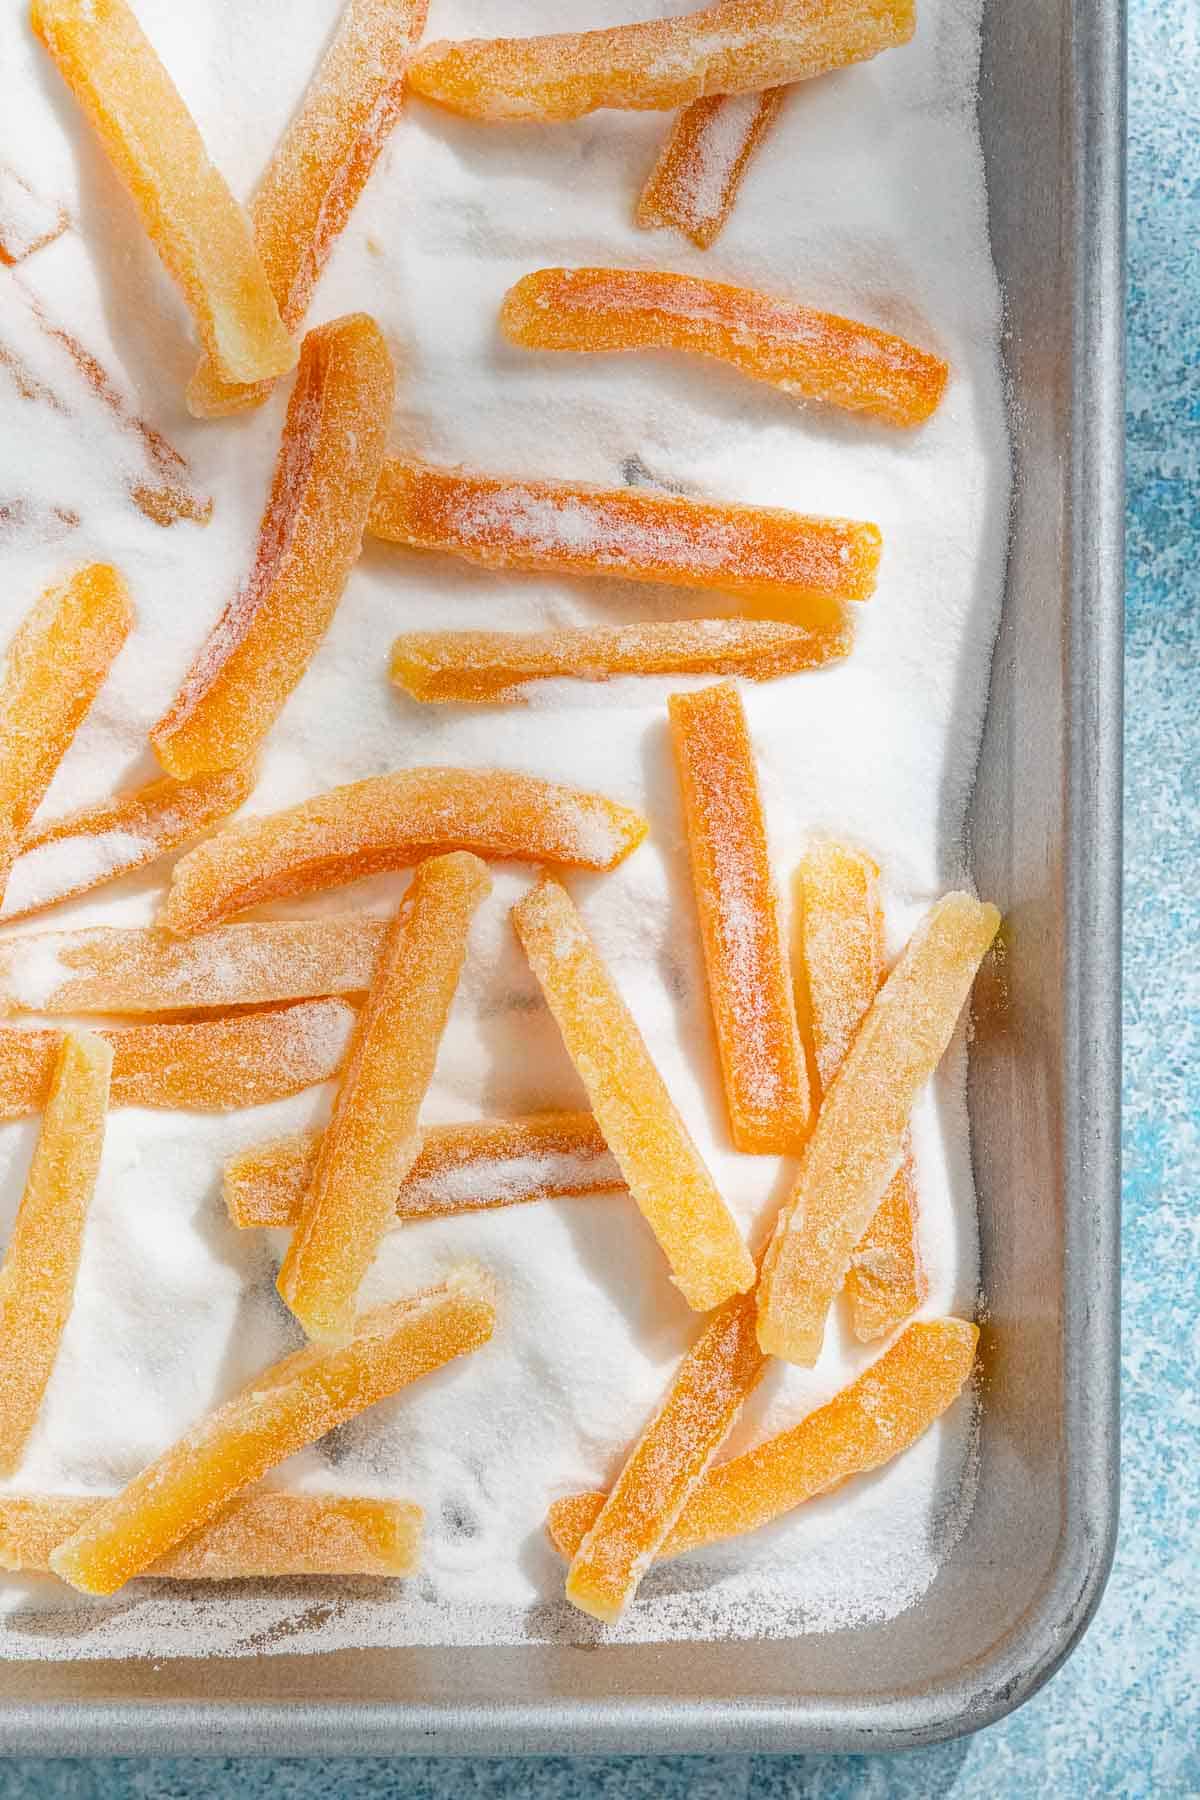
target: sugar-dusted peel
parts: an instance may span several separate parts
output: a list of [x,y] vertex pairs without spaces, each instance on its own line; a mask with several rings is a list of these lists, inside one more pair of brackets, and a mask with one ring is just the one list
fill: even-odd
[[389,352],[374,319],[355,313],[316,328],[305,337],[251,572],[201,648],[171,706],[150,733],[162,767],[179,778],[234,768],[253,755],[305,672],[337,609],[349,572],[360,551],[364,525],[382,463],[393,400],[394,376]]
[[[399,1220],[416,1220],[512,1204],[622,1190],[625,1185],[591,1113],[562,1112],[423,1128],[418,1156],[397,1190],[394,1205]],[[238,1228],[292,1227],[299,1217],[302,1199],[316,1165],[321,1133],[309,1132],[271,1141],[232,1157],[224,1167],[224,1196],[231,1223]]]
[[438,467],[392,456],[386,460],[367,524],[371,534],[410,548],[449,553],[485,567],[620,578],[736,594],[753,607],[790,619],[816,599],[866,600],[874,589],[881,548],[879,528],[867,522],[808,516],[781,509],[704,501],[643,489],[611,489]]
[[710,248],[730,216],[746,171],[779,112],[787,89],[777,86],[762,92],[709,96],[693,101],[680,112],[640,195],[635,212],[635,223],[642,228],[675,227],[701,249]]
[[914,426],[927,420],[939,402],[949,373],[946,363],[899,337],[859,322],[778,300],[756,291],[698,277],[664,271],[584,267],[543,269],[524,277],[507,292],[501,311],[501,325],[511,341],[532,349],[595,352],[665,349],[708,356],[791,395],[873,415],[895,426]]
[[690,1306],[703,1312],[754,1286],[756,1268],[739,1230],[673,1102],[632,1017],[563,886],[546,876],[512,910],[516,930],[591,1102],[596,1120],[637,1204],[667,1257],[672,1279]]
[[828,1090],[802,1157],[795,1188],[780,1212],[764,1260],[758,1291],[758,1335],[764,1351],[809,1366],[820,1354],[827,1312],[851,1265],[853,1253],[898,1167],[914,1099],[941,1060],[976,973],[999,927],[999,912],[966,894],[952,893],[941,899],[925,917],[872,1004]]
[[670,697],[668,707],[713,1017],[734,1145],[750,1153],[785,1154],[797,1152],[804,1140],[810,1120],[808,1077],[796,1020],[790,976],[749,728],[737,689],[728,683]]
[[[218,1112],[264,1104],[333,1077],[341,1066],[354,1020],[354,1009],[338,999],[322,999],[188,1023],[144,1023],[98,1034],[113,1048],[111,1105]],[[0,1120],[35,1114],[45,1105],[64,1033],[54,1030],[0,1029]]]
[[107,1595],[149,1568],[220,1513],[242,1489],[329,1430],[434,1369],[483,1345],[494,1327],[494,1285],[485,1271],[468,1267],[455,1272],[445,1284],[362,1316],[351,1342],[337,1349],[308,1345],[254,1377],[242,1391],[197,1424],[50,1554],[52,1571],[84,1592]]
[[[249,209],[255,242],[286,329],[298,330],[324,266],[402,109],[405,71],[424,24],[428,0],[347,0],[336,35],[265,170]],[[188,409],[201,418],[226,415],[261,404],[273,383],[230,384],[221,380],[208,357],[198,367],[188,388]]]
[[284,812],[260,817],[221,832],[186,854],[174,868],[171,888],[160,915],[161,925],[183,935],[205,930],[265,901],[333,888],[365,876],[414,864],[428,854],[462,848],[486,858],[558,863],[598,870],[612,869],[641,842],[649,827],[636,812],[597,795],[538,778],[495,769],[428,768],[400,771],[330,790]]
[[915,27],[915,0],[723,0],[687,15],[608,28],[533,37],[431,42],[414,60],[408,77],[414,91],[460,114],[492,122],[525,119],[556,121],[574,119],[601,108],[670,109],[708,95],[757,91],[814,77],[868,58],[909,40]]
[[[147,1576],[163,1579],[220,1580],[291,1576],[348,1576],[399,1577],[414,1573],[420,1561],[422,1510],[412,1502],[262,1490],[235,1498],[222,1512],[144,1571]],[[13,1572],[46,1573],[57,1545],[80,1532],[105,1503],[102,1498],[75,1495],[7,1494],[0,1497],[0,1567]]]
[[330,1122],[322,1135],[293,1236],[279,1272],[277,1289],[311,1339],[342,1341],[352,1332],[357,1292],[385,1230],[396,1218],[396,1191],[411,1170],[420,1149],[418,1121],[465,956],[471,919],[492,885],[486,866],[475,856],[459,852],[420,863],[384,939],[373,979],[347,1054]]
[[[861,1376],[802,1421],[743,1454],[711,1468],[696,1487],[658,1554],[665,1558],[756,1530],[815,1496],[829,1491],[853,1476],[879,1468],[910,1447],[958,1396],[972,1371],[978,1337],[977,1327],[961,1319],[947,1318],[910,1324],[895,1343]],[[548,1531],[555,1548],[572,1559],[600,1515],[606,1497],[600,1492],[566,1495],[549,1509]]]
[[672,1530],[762,1374],[766,1361],[756,1342],[753,1296],[739,1295],[724,1304],[683,1359],[660,1408],[631,1451],[608,1496],[573,1553],[565,1592],[576,1607],[605,1622],[615,1623]]
[[197,128],[175,86],[124,0],[31,0],[31,23],[98,135],[115,170],[127,188],[155,248],[190,307],[205,348],[223,378],[234,382],[253,381],[281,375],[296,364],[296,349],[284,327],[247,218],[208,155]]
[[11,937],[0,942],[0,1011],[29,1011],[53,1015],[162,1013],[224,1009],[364,992],[369,988],[387,922],[358,914],[302,920],[236,924],[184,939],[157,928],[96,927]]
[[[883,913],[878,891],[878,869],[868,856],[844,845],[826,841],[813,844],[798,867],[797,886],[801,918],[800,973],[807,1000],[817,1072],[822,1089],[829,1087],[886,973]],[[845,1286],[855,1335],[867,1342],[894,1329],[920,1305],[927,1287],[916,1237],[918,1199],[914,1169],[906,1135],[901,1164],[854,1251]]]
[[0,663],[0,897],[28,826],[76,732],[133,625],[133,608],[123,579],[109,564],[88,564],[46,590],[24,618]]
[[814,606],[807,624],[788,624],[765,620],[723,619],[656,622],[619,627],[565,628],[536,633],[450,631],[403,634],[394,641],[391,670],[393,681],[419,701],[489,704],[523,699],[526,685],[546,678],[600,681],[631,675],[737,675],[761,681],[818,667],[846,656],[852,646],[853,628],[847,611],[835,600]]
[[2,922],[27,917],[142,868],[196,838],[235,812],[254,788],[255,770],[248,764],[230,771],[183,781],[169,777],[65,815],[23,834],[0,911]]
[[16,1468],[36,1420],[72,1306],[86,1220],[101,1159],[113,1056],[109,1045],[89,1033],[68,1035],[55,1056],[40,1132],[0,1273],[0,1474],[9,1475]]
[[0,265],[12,267],[49,245],[70,228],[70,220],[65,207],[39,193],[22,175],[6,164],[0,163]]

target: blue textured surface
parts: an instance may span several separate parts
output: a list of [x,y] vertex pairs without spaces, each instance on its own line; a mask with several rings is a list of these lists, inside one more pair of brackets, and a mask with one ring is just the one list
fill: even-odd
[[1195,532],[1200,476],[1200,261],[1200,32],[1195,0],[1131,0],[1129,519],[1128,575],[1124,1455],[1123,1525],[1116,1566],[1097,1621],[1062,1673],[1016,1715],[971,1740],[897,1758],[702,1758],[253,1762],[228,1760],[14,1761],[0,1768],[0,1793],[8,1800],[208,1800],[325,1800],[328,1796],[417,1800],[802,1800],[1024,1800],[1024,1796],[1200,1796],[1200,1605],[1197,1600],[1197,1470],[1200,1466],[1200,1413],[1194,1392],[1200,1291],[1195,1196],[1200,1134],[1200,974],[1196,974],[1200,877],[1200,593]]

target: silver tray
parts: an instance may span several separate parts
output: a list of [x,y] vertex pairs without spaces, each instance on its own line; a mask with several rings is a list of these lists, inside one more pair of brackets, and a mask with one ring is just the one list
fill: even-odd
[[257,1752],[308,1753],[870,1750],[914,1746],[984,1726],[1017,1705],[1051,1675],[1085,1630],[1106,1580],[1116,1528],[1118,1289],[1124,10],[1112,0],[998,0],[985,8],[981,112],[994,252],[1005,295],[1015,481],[1007,591],[971,826],[979,888],[1004,906],[1009,953],[977,996],[971,1106],[987,1309],[979,1500],[962,1540],[919,1605],[883,1625],[782,1641],[648,1646],[380,1650],[252,1659],[0,1664],[0,1748],[9,1753]]

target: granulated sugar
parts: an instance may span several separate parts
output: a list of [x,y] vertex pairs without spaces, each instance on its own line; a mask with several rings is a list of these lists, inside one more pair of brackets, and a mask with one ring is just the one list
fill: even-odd
[[[361,308],[379,319],[397,366],[396,453],[442,465],[614,486],[637,478],[691,495],[878,522],[885,539],[880,579],[845,663],[744,690],[777,878],[788,905],[793,871],[811,834],[845,836],[881,863],[893,954],[932,897],[965,878],[962,841],[1001,593],[1008,473],[998,354],[999,313],[974,112],[980,0],[923,0],[913,44],[795,91],[749,170],[729,225],[707,254],[670,232],[637,232],[632,208],[670,119],[602,112],[572,125],[487,127],[412,102],[400,120],[316,291],[309,323]],[[415,1499],[427,1512],[423,1571],[412,1580],[223,1585],[209,1593],[144,1582],[101,1604],[32,1576],[0,1584],[0,1653],[19,1658],[295,1651],[370,1644],[594,1641],[596,1629],[562,1602],[562,1567],[542,1532],[550,1500],[610,1480],[697,1329],[632,1201],[618,1193],[429,1218],[389,1235],[363,1297],[376,1304],[476,1259],[496,1274],[502,1296],[493,1344],[377,1407],[279,1471],[297,1487]],[[138,622],[42,807],[42,820],[152,778],[146,739],[225,604],[247,578],[287,400],[287,382],[258,413],[215,425],[189,421],[181,398],[198,350],[178,297],[72,102],[28,30],[26,0],[0,0],[0,55],[7,109],[0,161],[72,226],[0,277],[0,510],[6,554],[0,633],[6,639],[44,584],[76,560],[111,559],[128,577]],[[369,541],[328,635],[265,745],[260,783],[243,815],[273,812],[328,788],[408,766],[502,767],[597,791],[648,816],[651,837],[611,874],[567,875],[568,884],[725,1196],[746,1230],[761,1235],[788,1186],[788,1168],[730,1148],[666,724],[667,679],[535,685],[522,707],[419,706],[388,682],[390,640],[401,630],[553,628],[730,613],[729,599],[624,583],[502,573]],[[273,1287],[284,1234],[231,1229],[220,1198],[220,1168],[231,1153],[327,1117],[328,1087],[233,1115],[124,1110],[111,1117],[72,1317],[16,1490],[111,1492],[205,1412],[298,1341]],[[710,275],[894,330],[950,361],[950,386],[931,423],[911,434],[809,406],[700,358],[534,354],[504,343],[496,321],[505,290],[535,267],[585,264],[662,267]],[[888,1617],[921,1596],[962,1526],[972,1495],[972,1409],[964,1398],[901,1460],[753,1536],[654,1570],[617,1635],[625,1640],[784,1634]],[[236,193],[247,196],[334,28],[338,0],[135,0],[138,11]],[[581,1092],[507,918],[531,871],[497,864],[494,893],[480,910],[425,1115],[431,1123],[583,1105]],[[929,1315],[972,1311],[978,1266],[959,1038],[913,1120]],[[736,1451],[823,1402],[879,1354],[853,1341],[839,1307],[815,1370],[772,1368],[729,1442]],[[652,0],[432,0],[430,36],[555,29],[637,19]],[[13,930],[150,923],[166,882],[160,863]],[[406,877],[398,874],[270,909],[279,918],[393,909]],[[0,1126],[1,1238],[20,1194],[35,1122]],[[115,400],[98,392],[38,329],[30,295],[108,371]],[[132,492],[172,484],[196,503],[162,526]]]

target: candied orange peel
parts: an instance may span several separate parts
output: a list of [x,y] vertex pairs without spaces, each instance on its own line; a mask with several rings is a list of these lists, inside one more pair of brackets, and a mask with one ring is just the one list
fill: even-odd
[[631,675],[737,675],[760,682],[824,665],[848,655],[854,637],[848,614],[837,601],[829,601],[823,619],[817,606],[807,624],[788,624],[767,620],[721,619],[654,622],[620,627],[565,628],[535,633],[447,631],[403,634],[394,641],[391,666],[392,680],[419,701],[488,704],[523,699],[523,689],[534,681],[566,678],[596,682]]
[[708,356],[791,395],[868,413],[896,426],[914,426],[927,420],[940,401],[949,374],[946,363],[897,336],[853,320],[782,301],[742,287],[666,271],[585,267],[543,269],[524,277],[508,291],[501,309],[501,325],[511,341],[532,349],[590,352],[666,349]]
[[383,941],[374,977],[350,1044],[329,1125],[323,1132],[294,1233],[278,1274],[277,1289],[311,1339],[342,1342],[353,1329],[356,1294],[387,1226],[396,1219],[396,1190],[413,1167],[421,1145],[417,1122],[465,957],[471,919],[492,885],[486,866],[475,856],[459,852],[420,863]]
[[[290,1576],[405,1576],[415,1571],[420,1561],[422,1510],[412,1502],[276,1491],[257,1492],[235,1498],[221,1513],[145,1570],[145,1575],[162,1579],[219,1580]],[[77,1495],[7,1494],[0,1497],[0,1567],[13,1572],[46,1573],[57,1545],[84,1529],[89,1519],[105,1504],[103,1498]]]
[[[840,843],[815,843],[802,860],[797,877],[801,913],[800,971],[806,992],[818,1078],[823,1089],[829,1087],[885,975],[884,919],[878,891],[878,869],[869,857]],[[893,1330],[921,1304],[927,1287],[916,1238],[917,1194],[915,1174],[907,1136],[900,1165],[854,1252],[845,1285],[855,1335],[866,1342]]]
[[72,1305],[84,1233],[103,1148],[113,1056],[109,1045],[89,1033],[68,1035],[56,1054],[39,1135],[0,1274],[0,1475],[13,1473],[37,1418]]
[[[424,25],[428,0],[348,0],[335,37],[260,180],[250,208],[254,239],[286,330],[298,330],[322,270],[399,115],[403,103],[405,70]],[[226,415],[260,404],[271,390],[270,382],[235,385],[222,381],[207,357],[196,370],[188,389],[188,409],[202,417]]]
[[764,1259],[758,1291],[758,1336],[764,1351],[807,1366],[820,1354],[827,1312],[851,1265],[853,1253],[899,1164],[913,1101],[943,1055],[978,968],[999,927],[998,910],[961,892],[942,897],[925,917],[869,1009],[824,1098],[803,1155],[794,1190],[780,1212]]
[[123,579],[109,564],[88,564],[46,590],[24,618],[0,663],[0,897],[3,892],[26,830],[76,732],[133,625],[133,608]]
[[730,216],[747,169],[780,110],[787,89],[777,86],[762,92],[708,96],[693,101],[680,112],[639,198],[634,219],[640,228],[676,227],[700,249],[710,248]]
[[247,217],[208,155],[198,129],[167,72],[124,0],[31,0],[31,24],[98,135],[112,165],[129,192],[151,241],[189,306],[208,355],[224,380],[250,382],[281,375],[296,364],[296,349],[281,320]]
[[251,765],[182,782],[166,776],[143,787],[67,814],[23,834],[0,910],[3,923],[27,917],[142,868],[196,838],[237,810],[253,789],[256,773]]
[[[591,1113],[562,1112],[423,1128],[418,1156],[396,1192],[394,1206],[400,1220],[416,1220],[511,1204],[618,1191],[625,1185]],[[224,1172],[224,1197],[231,1222],[236,1228],[289,1227],[297,1222],[305,1190],[316,1165],[321,1133],[309,1131],[256,1146],[228,1160]]]
[[[143,1023],[97,1034],[111,1046],[113,1057],[111,1105],[204,1111],[223,1111],[258,1105],[288,1096],[334,1076],[342,1063],[354,1018],[354,1009],[338,999],[321,999],[187,1023]],[[33,1114],[44,1107],[64,1033],[53,1030],[0,1029],[0,1120]]]
[[174,702],[150,734],[163,768],[180,778],[237,767],[255,752],[305,671],[328,628],[361,545],[364,525],[382,463],[393,398],[394,378],[390,356],[377,324],[363,313],[334,320],[306,335],[251,573],[202,646]]
[[670,109],[708,95],[756,91],[808,79],[865,59],[909,40],[915,27],[915,0],[722,0],[691,14],[601,29],[530,37],[431,42],[413,61],[408,75],[413,91],[457,113],[492,122],[523,119],[572,120],[600,108]]
[[400,771],[330,790],[284,812],[255,818],[216,834],[185,855],[176,866],[159,923],[184,936],[208,928],[265,901],[328,889],[371,874],[411,865],[430,853],[462,849],[486,858],[558,863],[598,870],[612,869],[640,843],[649,827],[639,814],[604,797],[543,779],[499,770],[429,768]]
[[[757,1529],[854,1476],[881,1467],[911,1446],[960,1394],[974,1365],[979,1330],[972,1324],[954,1317],[913,1323],[871,1367],[824,1406],[749,1451],[707,1470],[657,1554],[666,1558]],[[566,1496],[551,1506],[547,1525],[551,1541],[564,1557],[572,1558],[600,1515],[606,1498],[601,1492]]]
[[665,1542],[761,1376],[766,1361],[756,1342],[753,1297],[740,1295],[723,1305],[681,1362],[664,1401],[630,1453],[609,1494],[572,1553],[566,1584],[566,1596],[581,1610],[605,1622],[615,1623]]
[[387,922],[358,914],[306,920],[236,924],[184,939],[157,928],[94,927],[13,937],[0,942],[0,1010],[76,1015],[94,1013],[128,1014],[215,1010],[363,992],[369,989]]
[[866,600],[874,589],[881,548],[879,527],[867,522],[807,516],[782,509],[704,501],[643,489],[614,489],[437,467],[406,458],[386,458],[368,521],[371,534],[416,549],[447,552],[484,567],[598,576],[728,592],[787,618],[818,599]]
[[749,728],[737,689],[728,683],[669,698],[668,707],[711,1003],[732,1136],[737,1149],[753,1153],[786,1154],[798,1151],[807,1133],[810,1111],[807,1071],[797,1026],[790,977]]
[[596,1120],[636,1202],[667,1258],[673,1281],[691,1307],[702,1312],[755,1285],[755,1265],[738,1228],[672,1100],[635,1023],[563,886],[546,876],[512,910],[516,930],[590,1100]]
[[425,1374],[482,1346],[491,1336],[495,1318],[493,1282],[484,1270],[464,1267],[444,1284],[360,1317],[352,1340],[336,1350],[312,1344],[275,1363],[184,1435],[50,1554],[51,1570],[84,1592],[106,1595],[147,1570],[191,1534],[215,1518],[241,1490],[301,1448]]

